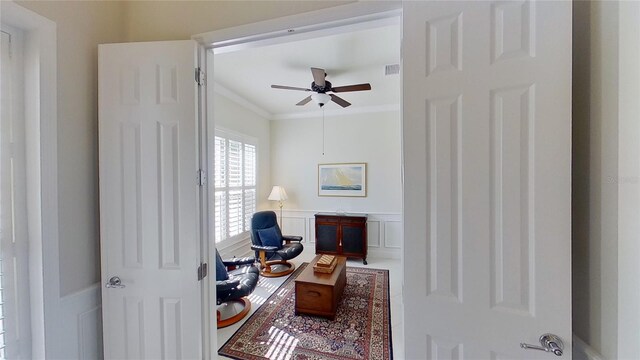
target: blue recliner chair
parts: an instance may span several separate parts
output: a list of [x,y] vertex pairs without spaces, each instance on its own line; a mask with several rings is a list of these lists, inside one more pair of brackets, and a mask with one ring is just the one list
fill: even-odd
[[251,309],[251,301],[246,297],[253,292],[257,285],[259,278],[259,271],[255,265],[255,258],[251,257],[239,258],[235,258],[223,261],[216,249],[216,277],[217,327],[222,328],[236,323],[245,317]]
[[267,277],[278,277],[287,275],[295,270],[295,265],[287,261],[296,257],[303,251],[302,236],[283,236],[277,222],[277,218],[275,212],[271,211],[261,211],[255,213],[251,220],[251,229],[252,249],[256,252],[256,256],[260,261],[260,275]]

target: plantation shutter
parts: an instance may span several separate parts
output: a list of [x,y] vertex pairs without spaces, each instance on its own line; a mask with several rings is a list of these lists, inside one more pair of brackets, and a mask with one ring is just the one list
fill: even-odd
[[215,198],[215,207],[214,211],[215,221],[215,235],[216,243],[226,238],[227,231],[226,230],[227,226],[226,225],[227,214],[226,210],[227,206],[226,195],[226,173],[226,139],[216,136],[214,146],[214,178]]
[[250,220],[252,215],[256,208],[256,148],[254,145],[246,144],[244,146],[244,159],[245,163],[244,174],[244,186],[253,188],[245,188],[244,193],[245,220],[244,227],[244,231],[250,231]]
[[229,237],[240,234],[243,230],[243,217],[242,194],[242,172],[243,168],[242,159],[242,143],[238,141],[229,140],[228,164],[229,174],[229,194],[228,217]]
[[249,230],[251,217],[256,210],[256,196],[257,174],[256,168],[257,150],[256,145],[248,143],[248,139],[237,134],[229,134],[224,131],[217,131],[214,144],[215,152],[214,180],[215,184],[215,230],[216,242],[241,234]]

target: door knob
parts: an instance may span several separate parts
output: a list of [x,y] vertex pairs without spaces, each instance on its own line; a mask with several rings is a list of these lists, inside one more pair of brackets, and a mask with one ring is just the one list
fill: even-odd
[[548,333],[542,335],[539,339],[541,346],[533,345],[522,343],[520,344],[521,348],[526,349],[540,350],[547,352],[551,352],[557,356],[562,356],[563,354],[564,345],[562,341],[559,336],[552,334]]
[[105,287],[110,288],[125,288],[125,285],[121,283],[121,279],[117,276],[112,276],[106,284]]

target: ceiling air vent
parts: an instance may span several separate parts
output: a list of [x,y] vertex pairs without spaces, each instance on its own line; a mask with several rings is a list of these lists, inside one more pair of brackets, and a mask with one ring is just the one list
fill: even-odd
[[399,74],[400,70],[400,65],[398,64],[391,64],[389,65],[385,65],[385,76],[391,75],[395,75]]

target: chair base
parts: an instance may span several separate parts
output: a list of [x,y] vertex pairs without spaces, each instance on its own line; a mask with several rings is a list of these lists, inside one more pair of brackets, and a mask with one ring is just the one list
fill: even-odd
[[[241,310],[233,315],[227,317],[223,319],[221,311],[217,308],[217,327],[218,329],[226,327],[234,324],[238,322],[244,318],[249,312],[251,308],[251,303],[249,299],[245,297],[235,300],[231,301],[219,306],[236,307],[229,303],[233,303],[239,307],[241,307]],[[232,310],[228,312],[233,312]]]
[[[285,276],[291,274],[296,268],[294,264],[289,262],[285,260],[276,260],[274,261],[267,261],[265,266],[260,268],[260,275],[268,278],[279,277]],[[278,271],[274,271],[273,267],[277,269],[274,270],[279,270],[281,267],[285,270]]]

